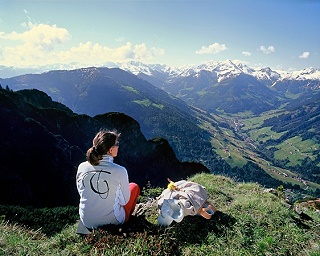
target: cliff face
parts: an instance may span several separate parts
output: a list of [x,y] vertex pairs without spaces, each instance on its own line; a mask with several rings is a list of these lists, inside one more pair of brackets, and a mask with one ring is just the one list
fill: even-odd
[[142,188],[149,179],[152,185],[163,186],[167,184],[167,176],[174,180],[185,178],[198,172],[210,172],[207,168],[197,163],[183,163],[179,161],[168,142],[160,137],[148,141],[141,132],[139,123],[130,117],[122,113],[108,113],[92,117],[76,114],[62,104],[53,101],[46,94],[37,90],[24,90],[16,92],[0,89],[0,165],[0,204],[30,205],[43,207],[48,206],[78,205],[78,197],[75,184],[75,178],[77,167],[85,158],[85,152],[91,146],[94,135],[101,129],[116,129],[121,135],[119,153],[115,161],[127,168],[130,181],[137,182]]

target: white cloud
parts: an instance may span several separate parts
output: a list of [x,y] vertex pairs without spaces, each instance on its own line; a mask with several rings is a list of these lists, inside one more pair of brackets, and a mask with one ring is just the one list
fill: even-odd
[[214,43],[212,44],[207,47],[206,46],[202,46],[201,49],[198,50],[194,53],[199,54],[215,54],[223,51],[228,49],[225,44]]
[[81,42],[77,45],[67,49],[61,50],[56,50],[64,46],[64,43],[71,40],[72,36],[65,28],[60,28],[55,25],[39,24],[32,24],[30,21],[24,24],[25,31],[21,33],[16,32],[6,33],[0,31],[0,38],[7,42],[2,48],[2,54],[0,57],[0,65],[21,67],[26,66],[37,66],[57,64],[68,64],[72,62],[76,62],[83,65],[90,66],[98,66],[108,61],[115,62],[119,62],[131,59],[143,61],[151,60],[164,54],[164,50],[157,48],[149,48],[144,44],[133,45],[129,42],[119,46],[120,47],[113,48],[88,41],[84,43]]
[[111,48],[98,44],[94,44],[89,41],[84,44],[80,43],[77,47],[73,47],[67,51],[56,53],[57,59],[64,63],[73,62],[77,62],[89,65],[100,65],[107,61],[118,62],[124,61],[130,59],[144,61],[152,59],[160,55],[163,55],[163,50],[155,48],[148,49],[145,44],[133,45],[129,42],[117,48]]
[[304,59],[308,58],[310,54],[310,52],[303,52],[299,57],[299,58]]
[[133,48],[135,58],[138,59],[145,59],[143,58],[151,59],[152,57],[152,53],[148,51],[148,50],[145,44],[141,44],[139,45],[135,45],[134,50]]
[[71,36],[67,30],[63,28],[59,28],[54,25],[52,26],[44,24],[33,24],[29,22],[28,25],[29,30],[24,32],[20,33],[14,31],[10,33],[6,34],[0,31],[0,38],[10,40],[17,41],[21,41],[30,50],[31,47],[38,48],[40,47],[44,49],[49,50],[53,49],[56,45],[61,44],[69,40]]
[[243,50],[242,55],[247,56],[251,56],[251,52],[244,51]]
[[264,46],[260,46],[259,50],[263,52],[264,54],[268,54],[276,52],[275,51],[275,50],[274,46],[270,46],[266,47]]
[[144,43],[143,44],[137,45],[134,48],[134,59],[141,60],[151,60],[155,58],[156,56],[160,56],[164,55],[164,51],[163,49],[159,49],[154,47],[150,49],[148,49]]

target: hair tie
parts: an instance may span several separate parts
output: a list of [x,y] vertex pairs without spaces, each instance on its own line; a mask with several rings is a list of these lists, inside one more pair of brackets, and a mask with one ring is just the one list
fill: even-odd
[[94,146],[92,147],[94,152],[96,151],[96,147]]

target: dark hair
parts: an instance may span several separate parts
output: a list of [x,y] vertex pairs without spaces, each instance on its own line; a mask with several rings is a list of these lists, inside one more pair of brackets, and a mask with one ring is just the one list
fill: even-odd
[[92,147],[88,149],[86,156],[87,160],[88,161],[93,165],[98,165],[103,155],[107,154],[107,153],[111,147],[115,145],[117,139],[119,138],[120,134],[115,131],[101,130],[96,135],[93,140],[93,145]]

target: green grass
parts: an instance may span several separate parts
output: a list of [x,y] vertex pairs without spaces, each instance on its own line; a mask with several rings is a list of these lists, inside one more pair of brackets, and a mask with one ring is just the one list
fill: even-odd
[[148,99],[143,99],[145,100],[134,100],[133,102],[143,106],[145,107],[149,107],[152,106],[158,108],[162,110],[164,106],[161,104],[157,104],[152,102]]
[[230,158],[227,158],[226,160],[228,164],[232,167],[237,167],[235,166],[241,167],[245,165],[246,163],[247,165],[247,160],[244,158],[243,158],[241,154],[237,154],[234,150],[230,155]]
[[[210,221],[198,216],[186,216],[181,223],[174,223],[167,228],[159,227],[156,222],[158,211],[156,205],[148,208],[142,216],[133,216],[128,223],[122,226],[112,226],[97,230],[92,234],[82,237],[76,234],[76,224],[71,222],[58,232],[51,235],[46,235],[40,230],[36,231],[19,224],[3,220],[0,226],[0,255],[207,255],[293,255],[320,255],[320,216],[313,208],[304,208],[301,203],[297,204],[309,218],[302,218],[292,208],[288,208],[283,199],[264,190],[261,186],[255,183],[237,183],[226,177],[207,174],[200,174],[189,178],[205,186],[209,195],[209,200],[217,207],[218,211]],[[139,200],[144,203],[149,197],[154,198],[161,193],[162,189],[144,190],[144,194]]]
[[51,93],[59,93],[60,91],[58,88],[54,87],[50,87],[49,89]]
[[129,91],[134,93],[139,94],[139,92],[134,88],[130,86],[124,86],[122,87]]
[[229,143],[224,142],[223,138],[221,136],[217,135],[218,136],[211,139],[211,144],[217,154],[219,154],[229,165],[233,167],[237,166],[241,167],[247,163],[247,161],[239,151],[239,148]]
[[260,128],[264,122],[264,120],[268,119],[272,117],[281,115],[282,114],[286,112],[282,111],[276,111],[272,110],[264,113],[262,115],[256,116],[248,115],[242,116],[240,115],[235,117],[237,117],[241,118],[241,122],[246,125],[242,128],[242,130],[247,131],[249,130],[260,129]]
[[314,141],[310,139],[302,141],[302,138],[298,136],[294,136],[296,137],[291,138],[276,146],[276,148],[279,150],[275,151],[274,155],[276,159],[283,160],[287,159],[291,162],[287,165],[289,166],[293,166],[299,164],[307,157],[314,161],[317,155],[315,154],[314,153],[316,148],[319,148],[319,144],[315,143]]
[[256,142],[263,141],[261,142],[265,142],[268,140],[273,139],[279,139],[285,132],[278,133],[276,132],[271,131],[271,127],[264,127],[262,128],[250,131],[250,138],[254,140]]
[[264,120],[263,119],[262,117],[250,117],[252,118],[242,119],[241,118],[241,122],[244,123],[245,126],[241,129],[245,130],[243,131],[250,130],[261,127],[261,124],[262,126]]
[[297,94],[289,93],[291,92],[286,92],[285,96],[288,98],[295,99],[299,98],[301,95],[301,93]]
[[198,91],[197,93],[199,96],[203,96],[208,93],[206,90],[200,90],[202,91]]
[[[300,165],[308,157],[312,161],[317,161],[317,149],[319,149],[319,144],[315,138],[302,141],[301,137],[290,138],[283,142],[278,144],[270,143],[269,145],[269,140],[274,141],[280,138],[287,132],[276,132],[271,130],[271,127],[262,127],[264,120],[274,116],[280,115],[282,111],[270,111],[260,116],[247,116],[243,115],[241,119],[239,115],[231,116],[217,116],[213,114],[208,115],[206,111],[197,110],[198,122],[199,127],[208,131],[211,135],[211,144],[214,151],[232,167],[241,167],[248,163],[249,158],[258,165],[274,178],[285,183],[290,183],[293,185],[298,185],[302,188],[307,188],[304,184],[291,177],[300,175],[297,173],[292,173],[292,168]],[[315,191],[320,185],[309,181],[308,182],[308,191]],[[271,152],[267,152],[270,159],[266,160],[264,154],[264,149],[271,149],[276,148],[275,154],[271,156]],[[234,126],[234,117],[239,121],[241,129],[236,131],[229,128]],[[280,169],[279,162],[289,160],[287,163],[283,162]],[[219,127],[217,123],[222,123],[226,125]],[[278,170],[281,174],[273,172],[274,169]],[[287,177],[283,173],[289,174]],[[316,166],[320,166],[319,162]]]

